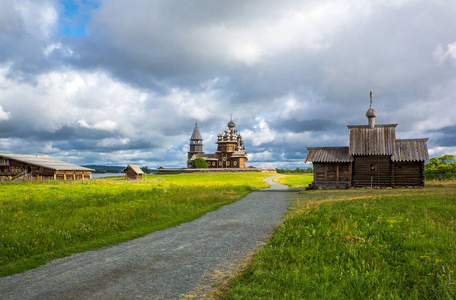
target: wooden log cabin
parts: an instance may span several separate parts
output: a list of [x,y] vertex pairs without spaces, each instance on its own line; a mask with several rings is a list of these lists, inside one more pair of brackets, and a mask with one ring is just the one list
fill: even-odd
[[136,165],[131,165],[131,164],[121,171],[121,173],[125,173],[125,179],[128,180],[142,180],[142,175],[146,174]]
[[396,139],[395,132],[397,124],[375,125],[375,118],[377,114],[372,105],[372,92],[370,107],[366,114],[368,125],[348,125],[349,131],[349,147],[307,147],[308,151],[304,162],[312,162],[314,170],[314,179],[309,188],[325,188],[360,187],[421,187],[425,186],[424,169],[424,162],[429,159],[427,147],[427,138],[415,139]]
[[5,181],[30,180],[88,180],[92,178],[92,173],[93,169],[86,168],[61,161],[52,158],[36,155],[8,154],[0,154],[0,180]]

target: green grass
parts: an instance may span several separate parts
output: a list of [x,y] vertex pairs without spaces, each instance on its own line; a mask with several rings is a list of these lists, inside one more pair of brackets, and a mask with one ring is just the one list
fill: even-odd
[[280,177],[275,178],[274,181],[288,186],[291,188],[304,188],[308,186],[313,180],[313,174],[311,173],[307,173],[305,174],[296,174],[284,175]]
[[231,285],[219,296],[224,299],[454,299],[456,295],[456,183],[430,183],[426,189],[323,191],[313,191],[300,194],[292,210],[283,224],[277,228],[273,238],[254,257],[251,262],[240,275],[232,280]]
[[137,182],[126,182],[118,178],[71,182],[48,181],[38,182],[0,183],[0,276],[8,275],[38,266],[51,259],[132,239],[194,219],[223,205],[235,202],[254,190],[268,186],[262,179],[271,175],[260,173],[149,175],[145,181]]

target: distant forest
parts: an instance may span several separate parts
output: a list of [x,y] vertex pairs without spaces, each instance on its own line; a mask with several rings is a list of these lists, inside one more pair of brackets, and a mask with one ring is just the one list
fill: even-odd
[[277,173],[292,174],[312,173],[313,173],[313,169],[312,168],[308,168],[300,169],[299,167],[294,170],[286,169],[282,169],[276,168],[277,172]]
[[96,170],[93,172],[96,173],[118,173],[122,171],[125,167],[126,166],[112,166],[94,165],[85,165],[82,167],[84,167]]
[[[95,173],[119,173],[127,166],[114,166],[94,165],[85,165],[82,167],[84,167],[96,170],[93,172]],[[155,169],[150,169],[146,166],[141,167],[141,169],[147,174],[153,173],[157,173],[157,170]]]

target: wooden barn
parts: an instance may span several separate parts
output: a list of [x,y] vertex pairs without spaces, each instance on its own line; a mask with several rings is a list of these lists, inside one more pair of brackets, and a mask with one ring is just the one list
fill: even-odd
[[125,173],[125,179],[128,180],[142,180],[142,175],[146,174],[136,165],[128,165],[126,168],[121,171],[121,173]]
[[6,154],[0,154],[0,179],[4,181],[25,180],[88,180],[92,178],[92,173],[93,169],[86,168],[47,157],[36,155]]
[[305,162],[312,162],[314,170],[314,179],[309,188],[324,188],[359,187],[392,187],[409,186],[413,187],[424,186],[424,162],[429,159],[427,147],[427,138],[417,139],[396,139],[395,132],[397,124],[375,125],[376,112],[372,106],[372,93],[371,96],[371,105],[366,114],[368,121],[368,125],[348,125],[349,131],[349,147],[309,147]]

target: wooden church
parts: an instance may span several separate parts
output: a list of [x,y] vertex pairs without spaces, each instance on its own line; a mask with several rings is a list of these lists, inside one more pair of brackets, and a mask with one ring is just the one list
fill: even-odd
[[370,97],[370,107],[366,114],[368,125],[348,125],[349,131],[349,147],[307,147],[308,151],[304,162],[313,162],[313,181],[309,188],[339,188],[360,187],[421,187],[425,186],[424,169],[424,162],[429,159],[427,145],[428,138],[414,139],[396,139],[395,132],[397,124],[391,124],[375,125],[375,118],[377,114],[372,105],[372,91]]
[[209,168],[246,168],[247,154],[241,134],[235,128],[235,124],[232,119],[228,122],[226,130],[217,135],[217,150],[215,154],[205,154],[203,151],[203,140],[198,127],[197,122],[196,124],[190,140],[190,151],[188,152],[187,165],[188,168],[192,168],[193,161],[199,157],[204,159],[208,164]]

